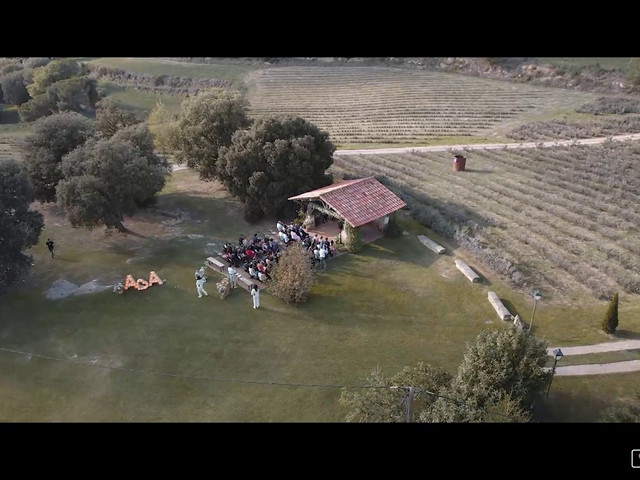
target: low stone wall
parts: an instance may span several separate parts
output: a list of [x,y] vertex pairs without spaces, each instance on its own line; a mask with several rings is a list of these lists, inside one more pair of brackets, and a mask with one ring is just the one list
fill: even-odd
[[423,235],[418,235],[418,240],[424,245],[428,248],[436,253],[440,254],[444,253],[446,249],[432,240],[427,237]]
[[496,293],[491,290],[488,294],[488,298],[491,304],[494,308],[498,314],[502,321],[508,321],[512,320],[512,315],[508,310],[503,304]]
[[456,259],[455,262],[457,268],[473,283],[479,283],[480,279],[479,275],[472,269],[462,260]]

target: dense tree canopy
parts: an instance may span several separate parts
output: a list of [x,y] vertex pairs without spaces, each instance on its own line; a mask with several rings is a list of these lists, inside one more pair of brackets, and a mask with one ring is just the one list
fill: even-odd
[[320,130],[313,124],[298,116],[272,116],[259,119],[247,130],[241,130],[234,134],[231,146],[220,148],[218,164],[218,177],[232,193],[245,203],[245,213],[248,220],[255,220],[264,215],[274,217],[281,215],[294,213],[295,205],[286,199],[297,194],[331,184],[333,178],[325,172],[332,165],[335,148],[328,138],[328,133]]
[[20,105],[26,102],[30,99],[22,71],[17,71],[0,76],[0,87],[2,90],[2,102],[14,105]]
[[109,138],[114,135],[117,131],[124,128],[141,122],[134,113],[119,107],[115,101],[111,97],[107,97],[96,103],[96,117],[94,126],[97,133],[104,138]]
[[251,122],[247,115],[247,102],[238,91],[216,88],[212,88],[187,99],[182,103],[182,111],[177,123],[172,146],[175,150],[177,163],[184,163],[198,171],[202,179],[213,179],[217,177],[217,161],[219,148],[230,144],[235,131],[249,126]]
[[54,111],[86,111],[94,108],[97,98],[96,80],[83,76],[78,76],[71,78],[59,81],[47,88],[46,92],[50,108]]
[[450,386],[443,391],[443,395],[458,403],[453,409],[451,401],[439,399],[430,411],[422,414],[422,421],[449,422],[470,422],[485,421],[488,410],[506,399],[523,410],[529,407],[535,395],[546,386],[549,374],[544,370],[547,359],[547,349],[546,342],[517,328],[510,326],[499,330],[481,332],[473,343],[468,344],[463,360]]
[[33,127],[34,133],[27,138],[26,145],[25,164],[35,191],[35,198],[43,202],[50,202],[55,201],[57,184],[63,178],[59,167],[62,157],[84,143],[93,133],[93,127],[91,121],[76,112],[66,112],[43,118],[35,122]]
[[[169,170],[166,162],[153,154],[149,147],[152,143],[150,132],[143,126],[132,126],[120,131],[110,139],[89,141],[64,157],[60,168],[63,178],[57,188],[58,203],[66,209],[73,226],[84,226],[90,228],[102,225],[122,231],[126,230],[122,222],[125,215],[132,215],[139,206],[147,202],[164,186]],[[130,139],[144,136],[148,136],[139,146]]]
[[31,58],[27,58],[24,62],[24,67],[28,69],[32,69],[45,66],[52,61],[48,58],[44,57],[29,57]]
[[29,210],[30,203],[34,200],[34,191],[26,172],[15,160],[0,160],[0,291],[31,266],[31,257],[23,253],[24,250],[37,243],[41,231],[44,224],[42,215],[38,211]]
[[532,418],[530,405],[533,397],[545,387],[549,374],[544,370],[547,354],[545,342],[516,328],[510,326],[504,329],[481,332],[474,342],[469,344],[456,376],[452,377],[443,371],[421,363],[416,367],[408,367],[387,381],[376,368],[368,382],[373,386],[380,386],[386,388],[343,390],[340,403],[349,409],[346,420],[364,422],[406,422],[407,388],[399,389],[387,388],[392,386],[413,387],[415,394],[411,421],[427,422],[529,422]]
[[420,362],[416,367],[406,367],[400,372],[388,379],[384,378],[380,369],[376,368],[367,379],[368,384],[374,388],[351,390],[344,388],[341,394],[340,404],[349,410],[346,416],[347,422],[407,422],[407,405],[408,391],[405,387],[414,387],[415,392],[412,407],[412,420],[417,418],[422,411],[429,408],[436,401],[438,392],[448,385],[451,379],[451,375],[442,369]]
[[28,86],[29,94],[33,97],[45,93],[48,87],[59,81],[84,74],[86,73],[82,65],[76,61],[71,59],[62,59],[53,61],[42,67],[35,70],[33,74],[33,83]]
[[61,59],[52,61],[36,68],[23,70],[25,79],[28,84],[26,88],[31,98],[28,102],[22,104],[18,110],[22,121],[32,121],[44,116],[63,111],[92,111],[97,100],[96,80],[88,77],[88,70],[86,66],[71,59]]

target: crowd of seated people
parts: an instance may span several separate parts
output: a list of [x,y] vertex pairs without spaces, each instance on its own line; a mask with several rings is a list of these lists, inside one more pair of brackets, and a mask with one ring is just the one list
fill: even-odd
[[269,237],[259,238],[256,233],[251,240],[243,235],[240,236],[236,245],[231,242],[227,242],[223,247],[223,258],[232,266],[238,268],[242,268],[248,273],[250,277],[262,282],[264,282],[271,278],[270,273],[273,265],[279,261],[280,249],[279,243]]
[[336,255],[336,247],[333,240],[316,235],[312,237],[300,226],[293,223],[286,225],[279,220],[276,225],[280,242],[266,236],[261,239],[256,232],[251,239],[241,234],[236,245],[231,242],[224,243],[222,256],[230,265],[236,268],[242,268],[252,278],[264,283],[272,278],[270,274],[274,264],[278,263],[281,252],[281,245],[288,245],[294,242],[299,242],[309,253],[314,264],[326,268],[326,258]]
[[292,222],[290,225],[285,225],[282,221],[278,221],[276,225],[279,237],[284,244],[287,245],[292,242],[300,242],[309,237],[309,234],[300,226]]

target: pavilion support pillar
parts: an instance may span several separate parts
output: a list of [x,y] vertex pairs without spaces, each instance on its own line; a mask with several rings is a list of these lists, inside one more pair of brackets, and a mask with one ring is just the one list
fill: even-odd
[[315,227],[315,215],[311,212],[312,213],[307,212],[305,219],[302,225],[303,229],[309,229]]

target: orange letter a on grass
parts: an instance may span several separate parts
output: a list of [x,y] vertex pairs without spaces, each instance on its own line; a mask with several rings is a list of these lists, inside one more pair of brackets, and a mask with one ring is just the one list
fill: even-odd
[[151,271],[149,277],[149,285],[152,285],[156,283],[160,285],[162,285],[163,282],[162,281],[157,275],[155,271]]
[[136,289],[137,290],[138,289],[138,285],[137,284],[131,275],[127,275],[124,286],[124,288],[125,292],[128,288],[132,287]]

